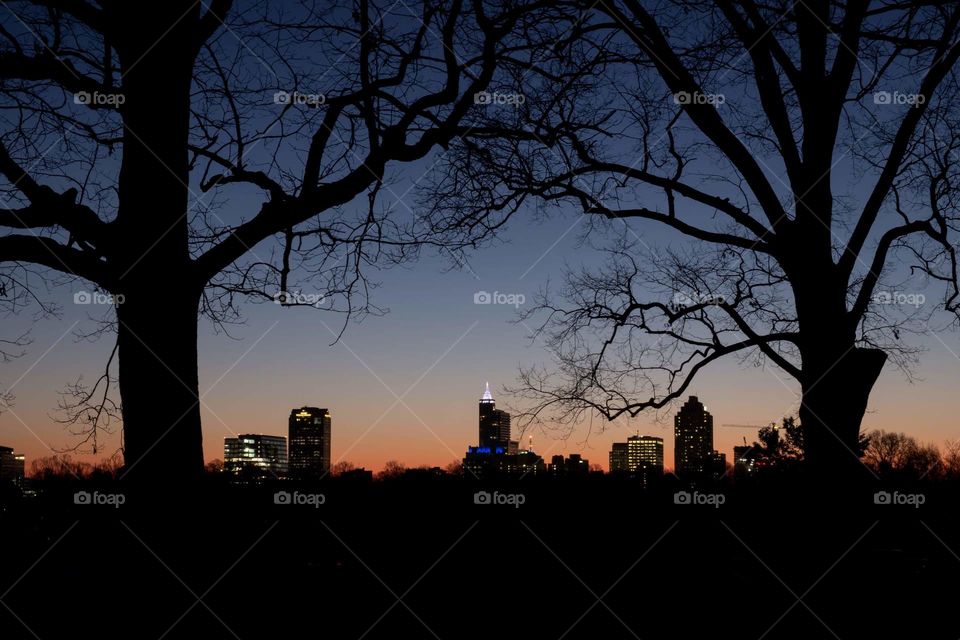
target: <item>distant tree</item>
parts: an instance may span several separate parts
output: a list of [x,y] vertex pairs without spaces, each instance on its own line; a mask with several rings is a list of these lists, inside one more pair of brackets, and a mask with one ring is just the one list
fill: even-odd
[[926,445],[919,442],[913,437],[900,432],[888,432],[881,430],[874,430],[868,434],[868,443],[863,460],[881,477],[917,480],[924,479],[934,479],[940,475],[941,456],[938,448],[934,445]]
[[329,476],[336,477],[348,472],[354,471],[357,467],[352,462],[346,461],[340,461],[330,466]]
[[91,472],[91,477],[106,480],[115,480],[122,474],[123,466],[123,458],[119,454],[103,459],[95,464]]
[[204,468],[206,473],[211,474],[217,474],[223,472],[224,468],[224,463],[222,459],[216,458],[208,462],[207,462]]
[[385,463],[383,468],[377,475],[377,480],[389,480],[401,477],[407,470],[406,466],[401,462],[394,460],[390,460]]
[[89,463],[75,460],[69,455],[56,455],[33,459],[30,463],[30,476],[36,480],[45,481],[57,481],[81,479],[87,479],[91,474],[94,467]]
[[947,440],[945,444],[944,452],[942,456],[943,473],[944,477],[952,480],[956,480],[960,479],[960,440]]
[[463,474],[464,470],[462,460],[456,459],[447,464],[444,468],[446,473],[452,476],[459,476]]
[[798,421],[792,416],[783,418],[782,429],[784,433],[782,440],[782,451],[785,459],[795,461],[801,461],[804,456],[804,444],[803,431]]

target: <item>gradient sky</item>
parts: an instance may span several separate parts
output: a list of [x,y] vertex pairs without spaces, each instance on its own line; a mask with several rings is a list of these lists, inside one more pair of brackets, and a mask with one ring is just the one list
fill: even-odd
[[[598,253],[578,243],[579,218],[573,212],[545,221],[523,216],[509,228],[503,242],[482,250],[471,258],[471,269],[448,271],[450,259],[428,255],[415,264],[374,274],[382,284],[373,300],[391,312],[350,325],[340,343],[332,344],[342,318],[329,312],[286,308],[271,303],[246,305],[246,324],[232,329],[233,338],[216,334],[205,320],[200,327],[200,386],[203,397],[204,449],[207,460],[222,457],[223,438],[239,433],[285,434],[289,409],[306,404],[330,408],[333,418],[333,458],[376,470],[393,458],[409,465],[444,465],[460,457],[477,438],[477,402],[488,380],[501,409],[512,405],[502,389],[515,381],[518,366],[547,362],[548,354],[515,319],[514,307],[473,304],[476,291],[524,294],[529,302],[546,281],[558,282],[564,266],[596,261]],[[17,396],[12,411],[0,414],[0,444],[12,446],[30,460],[70,446],[76,440],[53,420],[58,398],[56,391],[80,376],[93,381],[104,363],[111,340],[78,340],[74,334],[94,326],[87,314],[109,309],[72,304],[72,292],[88,288],[81,283],[54,293],[63,305],[62,318],[39,320],[32,328],[33,341],[26,356],[0,367],[0,382]],[[915,372],[914,385],[889,364],[874,391],[863,428],[902,429],[923,440],[937,442],[957,436],[957,390],[960,386],[960,340],[955,332],[918,342],[928,348]],[[716,448],[732,456],[732,447],[755,437],[755,430],[720,426],[725,424],[764,425],[797,410],[797,385],[778,369],[744,368],[730,360],[707,369],[691,387],[714,415]],[[607,423],[598,420],[570,434],[539,430],[533,432],[534,449],[545,456],[578,452],[606,468],[610,444],[637,432],[664,437],[666,466],[673,465],[672,410],[659,423],[653,414]],[[634,230],[650,244],[676,242],[679,238],[655,227],[635,225]],[[5,320],[5,333],[31,326],[28,314]],[[103,452],[114,452],[121,442],[117,433],[104,442]]]
[[[232,338],[216,332],[207,320],[200,324],[200,387],[203,404],[205,458],[221,458],[223,438],[241,433],[285,434],[289,409],[304,405],[328,407],[333,417],[333,458],[376,470],[393,458],[409,465],[444,465],[460,457],[477,438],[477,401],[489,380],[500,409],[512,407],[502,388],[515,382],[518,368],[550,361],[542,344],[531,342],[529,326],[517,323],[513,306],[473,304],[477,291],[523,294],[529,304],[546,282],[560,283],[564,265],[597,264],[602,255],[579,242],[585,219],[569,209],[545,220],[526,213],[509,224],[501,242],[470,256],[470,269],[450,270],[450,256],[426,255],[417,263],[371,275],[383,285],[372,294],[374,303],[391,311],[386,315],[351,323],[340,342],[332,344],[343,317],[329,312],[263,303],[245,305],[246,324],[231,328]],[[76,337],[96,327],[88,314],[110,314],[109,307],[73,305],[73,292],[91,289],[78,281],[50,293],[63,306],[60,317],[34,321],[30,311],[4,321],[0,337],[9,338],[31,328],[33,343],[24,357],[0,366],[0,389],[10,388],[16,397],[12,410],[0,413],[0,442],[26,454],[28,461],[74,445],[77,441],[55,419],[59,389],[83,376],[88,382],[98,378],[112,344],[111,335],[96,342]],[[872,394],[864,429],[902,430],[930,443],[958,437],[957,394],[960,383],[960,335],[949,332],[906,339],[927,348],[914,372],[913,385],[889,363]],[[714,416],[716,448],[731,457],[733,446],[754,438],[757,430],[722,427],[726,424],[764,425],[796,412],[798,385],[777,368],[745,368],[731,360],[709,366],[693,383],[688,393],[699,396]],[[611,443],[638,432],[664,437],[666,466],[673,466],[672,412],[605,422],[598,419],[572,433],[536,429],[533,448],[546,457],[577,452],[606,467]],[[392,167],[396,179],[387,198],[400,193],[407,214],[416,206],[416,184],[437,159],[436,154],[414,165]],[[838,158],[833,175],[835,195],[860,204],[870,183],[853,178],[856,168]],[[257,211],[261,195],[244,188],[231,188],[220,215],[230,223]],[[651,223],[631,222],[632,232],[652,247],[676,246],[688,240]],[[118,432],[104,441],[101,453],[114,453],[121,443]],[[781,192],[779,177],[770,181]]]

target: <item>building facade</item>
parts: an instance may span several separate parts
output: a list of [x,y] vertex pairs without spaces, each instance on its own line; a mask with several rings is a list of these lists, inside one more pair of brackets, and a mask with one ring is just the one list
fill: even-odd
[[16,454],[12,448],[0,446],[0,482],[11,482],[22,489],[23,488],[25,471],[25,457],[21,454]]
[[289,446],[289,472],[292,477],[302,479],[315,479],[325,476],[329,471],[331,463],[331,436],[332,420],[330,412],[325,408],[309,407],[305,406],[291,411],[288,428]]
[[644,435],[630,436],[627,443],[628,459],[628,469],[634,473],[647,470],[662,474],[664,465],[663,461],[664,457],[663,438]]
[[609,472],[612,474],[622,474],[629,473],[629,466],[628,443],[613,443],[609,456]]
[[268,479],[285,477],[288,473],[287,439],[282,436],[277,436],[254,434],[245,434],[224,439],[224,471],[238,477],[250,479]]

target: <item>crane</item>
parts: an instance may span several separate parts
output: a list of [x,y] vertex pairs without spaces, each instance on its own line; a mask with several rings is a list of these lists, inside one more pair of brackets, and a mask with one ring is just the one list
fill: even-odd
[[[765,427],[771,425],[755,425],[733,424],[723,424],[722,427],[729,428],[753,429],[758,430]],[[774,428],[777,428],[774,422],[773,424]]]

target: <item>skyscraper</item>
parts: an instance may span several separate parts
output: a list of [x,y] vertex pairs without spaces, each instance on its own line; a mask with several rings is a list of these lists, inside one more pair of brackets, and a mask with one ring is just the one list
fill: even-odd
[[545,467],[542,458],[532,451],[532,445],[526,449],[520,449],[519,443],[510,440],[511,430],[511,417],[509,413],[496,409],[494,400],[487,382],[484,394],[479,401],[479,445],[475,447],[469,446],[463,461],[463,468],[470,475],[478,478],[502,475],[519,475],[534,474],[543,471]]
[[675,471],[678,477],[687,480],[703,480],[709,478],[713,469],[713,418],[696,396],[690,396],[688,400],[679,410],[675,417]]
[[511,418],[509,413],[496,409],[495,402],[490,391],[489,383],[486,383],[485,391],[479,402],[479,447],[484,448],[490,448],[492,452],[498,448],[502,449],[501,453],[506,453],[510,447]]
[[224,472],[248,479],[267,479],[283,477],[288,473],[287,440],[284,436],[245,434],[232,438],[224,438]]
[[297,478],[305,479],[322,477],[329,471],[331,462],[331,415],[327,409],[305,406],[291,411],[289,419],[289,465],[290,475]]

